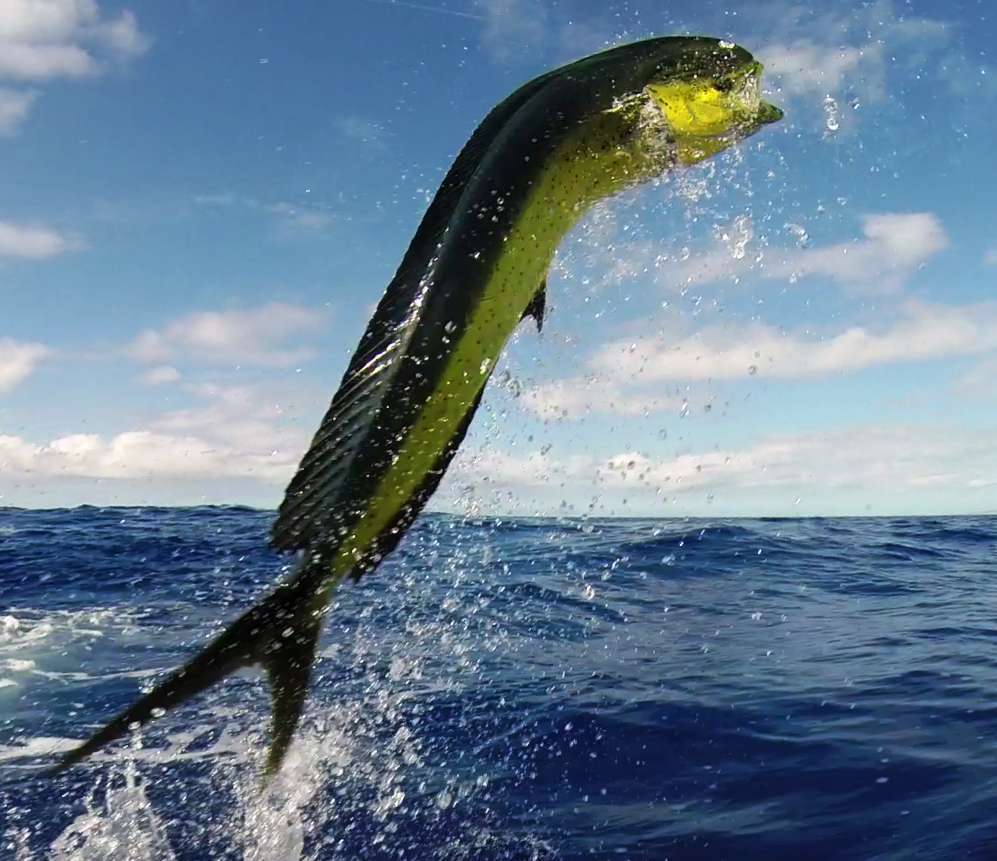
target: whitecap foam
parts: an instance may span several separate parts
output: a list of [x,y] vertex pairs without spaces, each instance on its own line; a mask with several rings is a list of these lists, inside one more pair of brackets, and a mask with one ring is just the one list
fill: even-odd
[[116,642],[122,637],[134,635],[140,630],[136,623],[141,618],[141,612],[130,608],[86,608],[72,611],[60,610],[56,611],[16,607],[0,618],[0,669],[13,670],[4,660],[31,661],[36,665],[29,668],[19,663],[16,673],[30,671],[48,677],[72,681],[85,680],[92,677],[75,671],[62,671],[61,667],[67,663],[66,659],[77,648],[86,647],[109,634],[113,635]]
[[18,635],[21,629],[21,623],[17,618],[11,615],[0,616],[0,644],[13,639]]
[[37,737],[26,740],[22,744],[7,746],[0,746],[0,762],[11,761],[20,759],[46,757],[69,751],[79,745],[81,740],[58,737]]

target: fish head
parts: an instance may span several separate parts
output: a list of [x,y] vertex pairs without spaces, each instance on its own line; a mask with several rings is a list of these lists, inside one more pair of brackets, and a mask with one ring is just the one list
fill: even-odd
[[691,165],[710,157],[783,117],[783,111],[761,98],[761,81],[763,66],[746,51],[730,42],[696,37],[670,40],[668,56],[651,68],[650,77],[642,91],[651,108],[659,112],[673,147],[676,161],[683,165]]

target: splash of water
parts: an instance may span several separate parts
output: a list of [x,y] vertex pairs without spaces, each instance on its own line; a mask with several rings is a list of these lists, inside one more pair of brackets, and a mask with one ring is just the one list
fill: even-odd
[[53,861],[175,861],[175,856],[167,839],[164,827],[150,804],[142,784],[138,779],[134,762],[129,761],[121,770],[109,777],[102,804],[96,802],[96,786],[84,803],[86,808],[56,839],[50,847],[49,858]]

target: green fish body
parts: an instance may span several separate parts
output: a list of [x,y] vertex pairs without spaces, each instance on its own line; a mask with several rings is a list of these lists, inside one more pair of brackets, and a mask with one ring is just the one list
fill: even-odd
[[271,533],[275,549],[302,554],[293,577],[241,617],[193,659],[63,759],[58,768],[73,764],[155,715],[191,697],[240,667],[258,663],[268,671],[273,701],[273,723],[267,774],[279,768],[303,708],[322,619],[336,585],[371,571],[394,548],[436,488],[466,433],[503,346],[525,315],[543,323],[547,268],[562,237],[594,203],[676,168],[697,163],[780,118],[781,112],[759,99],[760,67],[744,49],[712,39],[676,37],[652,39],[611,49],[552,71],[526,84],[493,109],[468,141],[444,180],[362,338],[316,436],[288,488]]

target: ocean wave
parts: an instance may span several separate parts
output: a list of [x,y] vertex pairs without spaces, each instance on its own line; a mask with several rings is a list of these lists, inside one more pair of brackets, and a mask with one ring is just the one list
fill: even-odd
[[[99,847],[110,832],[132,834],[184,861],[205,857],[308,860],[365,856],[398,859],[820,857],[828,845],[861,846],[866,857],[985,857],[995,791],[986,765],[997,725],[991,694],[997,682],[991,607],[996,600],[997,519],[973,518],[728,521],[423,519],[376,574],[339,593],[330,614],[304,721],[286,770],[267,796],[257,780],[269,718],[266,680],[250,669],[52,782],[41,769],[174,667],[279,577],[284,563],[264,548],[267,514],[237,509],[72,511],[4,512],[19,528],[7,541],[0,619],[0,678],[14,683],[1,691],[0,804],[27,859]],[[65,581],[42,578],[67,558],[77,567]],[[75,548],[83,531],[98,549],[86,559]]]

